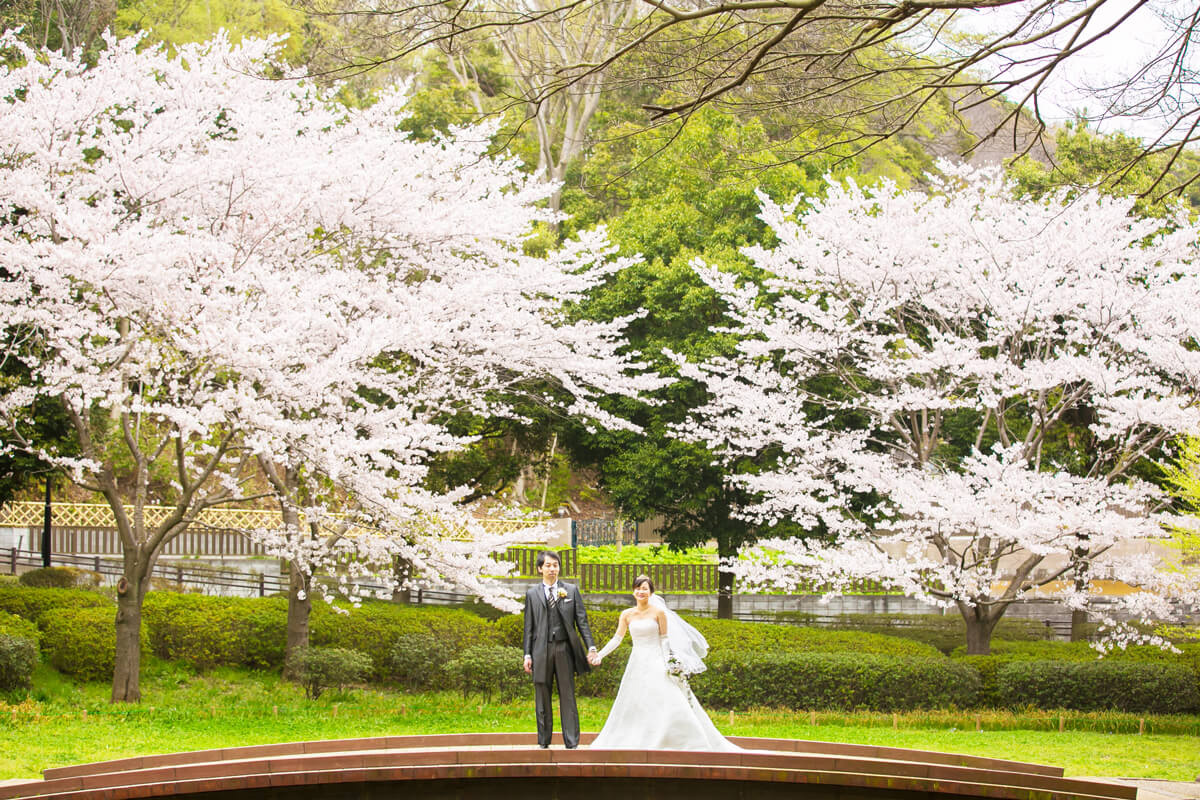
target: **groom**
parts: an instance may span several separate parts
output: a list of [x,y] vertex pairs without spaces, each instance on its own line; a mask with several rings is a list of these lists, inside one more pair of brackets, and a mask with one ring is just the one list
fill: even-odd
[[554,551],[542,551],[537,555],[536,566],[543,581],[527,590],[524,606],[524,671],[532,675],[535,689],[535,705],[539,748],[548,748],[551,741],[553,722],[551,683],[557,682],[563,739],[567,749],[575,749],[579,745],[580,729],[575,697],[574,674],[588,672],[595,661],[595,648],[581,594],[576,586],[558,581],[560,558]]

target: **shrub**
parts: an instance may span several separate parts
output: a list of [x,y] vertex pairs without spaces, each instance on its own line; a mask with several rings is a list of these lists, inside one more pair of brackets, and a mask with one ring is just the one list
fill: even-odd
[[304,687],[307,699],[317,700],[325,689],[334,687],[341,689],[350,684],[362,682],[370,672],[372,665],[369,656],[358,651],[333,647],[306,647],[295,650],[286,662],[288,670]]
[[315,646],[331,646],[357,650],[370,656],[372,663],[372,676],[380,680],[387,676],[394,644],[399,636],[407,634],[430,634],[453,653],[474,644],[495,644],[496,636],[492,624],[474,614],[464,610],[407,606],[377,601],[365,601],[360,607],[351,609],[345,614],[339,613],[322,602],[314,602],[310,622],[310,642]]
[[[830,629],[878,634],[921,642],[935,648],[943,654],[948,654],[964,644],[966,637],[965,624],[961,616],[956,613],[947,615],[927,614],[853,614],[839,615],[828,625]],[[1038,620],[1005,617],[998,624],[994,633],[997,638],[1013,641],[1039,641],[1053,638],[1054,631]],[[793,615],[789,612],[783,612],[777,616],[790,619]]]
[[707,671],[692,678],[692,686],[701,702],[713,707],[740,708],[771,706],[798,709],[820,709],[893,711],[972,706],[977,702],[979,677],[971,668],[944,659],[898,658],[874,654],[734,651],[710,656]]
[[1100,711],[1111,710],[1140,713],[1193,713],[1200,710],[1200,696],[1193,673],[1186,667],[1174,664],[1106,661],[1012,661],[999,665],[996,676],[997,692],[1003,706],[1020,708],[1031,705],[1047,709],[1061,708],[1083,711]]
[[184,661],[199,669],[207,669],[216,666],[245,666],[255,668],[278,668],[283,664],[286,636],[286,598],[218,598],[168,593],[152,593],[147,596],[143,613],[152,651],[161,658]]
[[0,633],[0,692],[10,692],[20,689],[25,689],[31,686],[33,672],[39,662],[39,654],[36,642],[28,638]]
[[444,665],[459,654],[432,634],[426,633],[401,634],[394,643],[389,662],[389,678],[404,687],[413,690],[439,689],[447,687],[447,679],[443,669]]
[[[81,608],[57,608],[46,613],[42,627],[42,646],[49,663],[61,672],[86,680],[101,680],[112,677],[115,660],[115,610],[110,607],[85,607]],[[145,642],[145,632],[143,626],[143,647]]]
[[97,591],[81,589],[61,589],[28,587],[17,584],[0,584],[0,610],[22,617],[43,628],[43,619],[48,613],[61,608],[104,607],[110,609],[115,615],[115,603],[113,599]]
[[0,611],[0,635],[7,635],[32,641],[36,647],[40,642],[40,632],[34,623],[10,613]]
[[60,588],[65,589],[88,586],[98,586],[100,582],[100,577],[97,573],[67,566],[37,568],[19,576],[19,583],[24,586],[42,588]]
[[451,687],[459,689],[465,698],[473,693],[482,694],[487,701],[496,693],[502,700],[515,699],[528,691],[529,679],[520,667],[523,656],[521,649],[502,645],[474,645],[466,648],[455,658],[445,664],[443,670]]

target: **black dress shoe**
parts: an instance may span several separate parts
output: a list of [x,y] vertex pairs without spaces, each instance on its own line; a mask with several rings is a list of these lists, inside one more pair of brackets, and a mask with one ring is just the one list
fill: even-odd
[[572,750],[577,749],[578,745],[569,745],[565,747],[565,749]]
[[546,744],[540,744],[537,746],[541,749],[548,749],[550,745]]

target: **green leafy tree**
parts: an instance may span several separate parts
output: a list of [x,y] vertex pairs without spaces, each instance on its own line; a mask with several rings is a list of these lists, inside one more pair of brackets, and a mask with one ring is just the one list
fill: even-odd
[[[592,190],[573,189],[563,194],[567,212],[579,209],[570,225],[587,226],[607,217],[609,233],[625,255],[641,254],[645,260],[618,273],[579,313],[598,320],[641,312],[628,329],[629,345],[664,375],[677,376],[676,357],[699,360],[729,352],[733,341],[719,330],[727,321],[716,295],[698,280],[689,263],[696,257],[755,279],[739,248],[764,242],[768,231],[757,217],[760,191],[779,199],[820,192],[829,163],[816,160],[762,171],[761,166],[775,160],[763,125],[705,108],[684,125],[635,136],[621,136],[629,130],[620,125],[580,168],[581,183]],[[611,409],[643,428],[641,432],[571,430],[564,438],[576,461],[597,466],[603,484],[625,516],[644,519],[660,514],[664,519],[663,533],[672,548],[685,548],[715,539],[720,557],[731,557],[759,536],[761,530],[733,516],[733,510],[747,499],[724,481],[724,472],[705,449],[669,436],[670,427],[685,420],[688,410],[706,401],[704,389],[685,379],[660,390],[657,406],[618,402]],[[718,615],[732,617],[732,576],[722,572],[718,595]]]

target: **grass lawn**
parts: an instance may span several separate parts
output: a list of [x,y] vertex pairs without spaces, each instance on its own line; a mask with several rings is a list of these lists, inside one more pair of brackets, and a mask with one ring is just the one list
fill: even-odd
[[[302,690],[273,674],[222,669],[198,676],[179,666],[151,660],[143,672],[143,703],[134,706],[108,704],[108,684],[74,684],[44,666],[38,672],[32,697],[16,705],[0,704],[0,779],[39,777],[42,768],[136,755],[283,741],[426,733],[534,730],[532,699],[504,702],[450,693],[407,694],[396,691],[369,689],[326,693],[317,701],[305,701]],[[1093,730],[1059,730],[1055,714],[1017,715],[990,712],[980,718],[983,731],[975,731],[972,714],[820,714],[814,719],[808,712],[766,710],[735,713],[712,712],[713,719],[725,734],[852,742],[974,754],[1062,765],[1068,775],[1159,778],[1190,781],[1200,775],[1200,721],[1193,717],[1148,719],[1147,734],[1102,732],[1138,724],[1120,715],[1077,715],[1071,724]],[[611,701],[580,697],[580,711],[584,730],[599,730]],[[1153,732],[1159,730],[1192,731],[1172,734]]]

